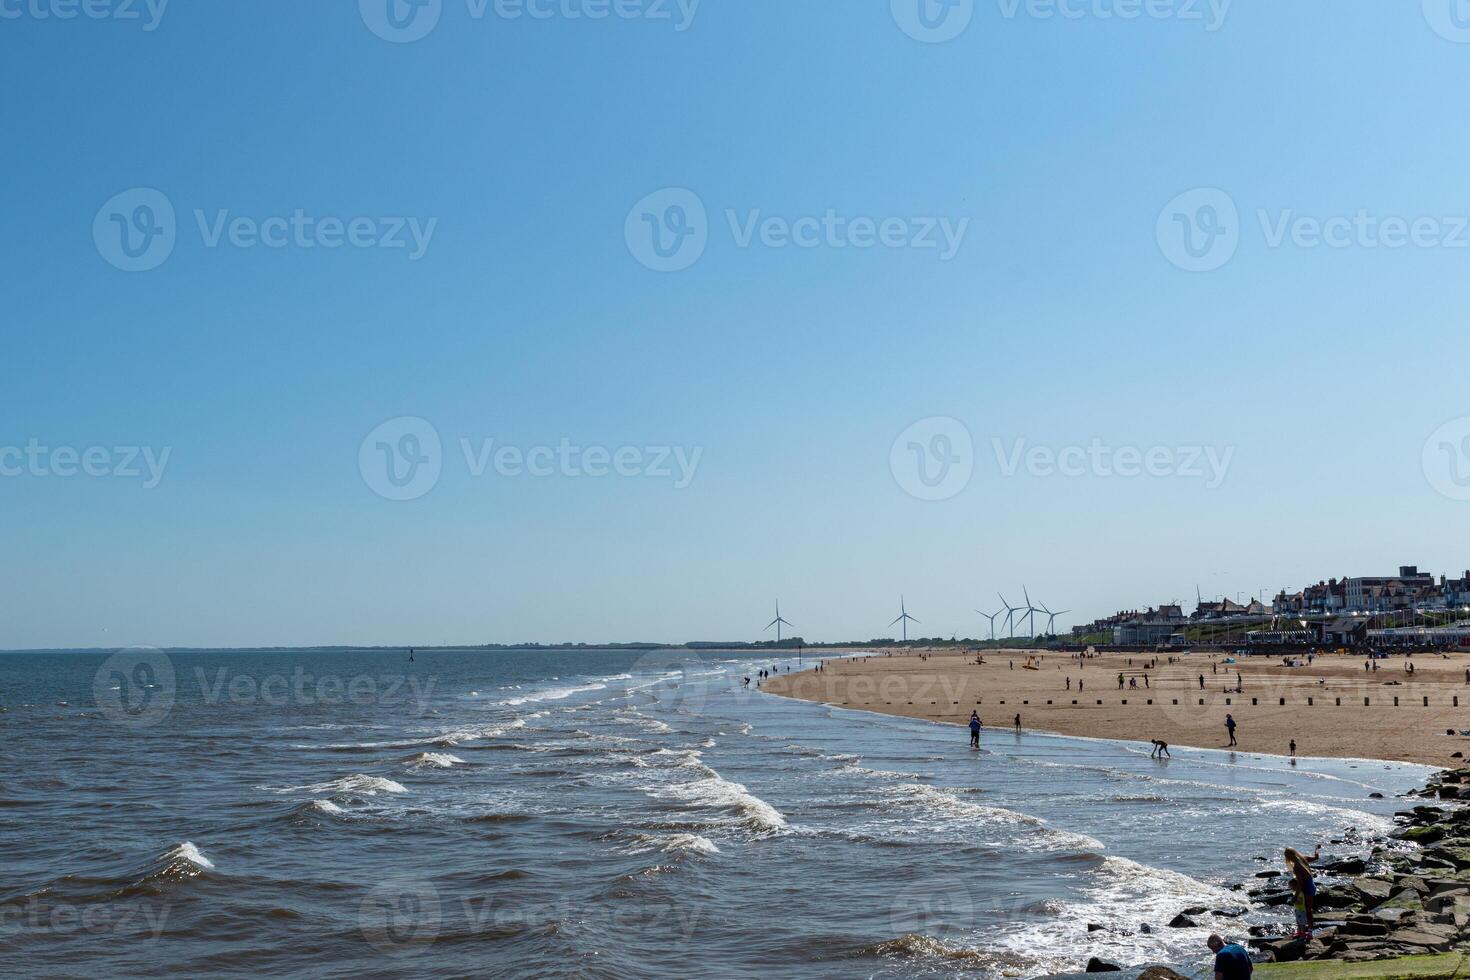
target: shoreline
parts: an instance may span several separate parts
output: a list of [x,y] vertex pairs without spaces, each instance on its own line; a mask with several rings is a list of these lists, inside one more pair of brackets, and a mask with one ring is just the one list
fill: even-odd
[[[1254,926],[1234,939],[1254,949],[1259,974],[1282,979],[1323,980],[1333,977],[1449,979],[1470,962],[1470,809],[1458,801],[1470,801],[1470,770],[1408,759],[1339,755],[1299,756],[1297,760],[1391,767],[1402,766],[1426,770],[1419,787],[1391,797],[1404,803],[1395,817],[1394,829],[1363,840],[1363,857],[1324,858],[1316,874],[1320,875],[1318,928],[1312,940],[1293,939],[1285,916],[1278,925]],[[791,689],[804,677],[834,669],[830,664],[820,672],[813,668],[773,676],[761,689],[772,696],[825,704],[838,712],[852,711],[961,727],[963,721],[802,697]],[[1232,885],[1249,908],[1289,914],[1291,895],[1282,884],[1286,877],[1254,878]],[[1110,745],[1131,753],[1142,753],[1147,739],[1025,728],[1019,734]],[[1209,754],[1208,764],[1228,767],[1234,755],[1249,756],[1285,768],[1293,758],[1266,750],[1192,745],[1195,752]],[[1191,964],[1124,967],[1115,976],[1159,978],[1193,976]],[[994,738],[1013,729],[991,725],[983,729],[982,738]]]
[[1296,758],[1396,762],[1444,770],[1470,754],[1470,683],[1470,653],[1388,658],[1366,671],[1364,658],[1330,653],[1292,667],[1272,657],[1224,658],[1206,654],[1106,654],[1083,658],[1067,653],[989,652],[983,660],[947,652],[903,651],[821,660],[821,665],[768,677],[760,687],[766,693],[856,710],[963,726],[976,710],[988,734],[1012,730],[1018,713],[1023,731],[1147,744],[1157,738],[1175,747],[1230,752],[1225,725],[1227,714],[1238,724],[1236,752],[1288,758],[1295,741]]

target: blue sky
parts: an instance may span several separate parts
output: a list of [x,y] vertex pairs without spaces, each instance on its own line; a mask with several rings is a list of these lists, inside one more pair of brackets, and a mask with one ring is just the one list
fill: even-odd
[[[702,0],[686,24],[677,4],[625,1],[630,16],[593,20],[572,0],[517,18],[449,0],[424,38],[399,44],[369,30],[375,3],[168,4],[154,24],[144,4],[93,8],[142,18],[59,19],[67,0],[3,0],[3,266],[7,363],[0,447],[105,448],[112,476],[66,475],[65,459],[0,475],[2,647],[755,639],[779,596],[784,614],[810,639],[882,636],[903,592],[926,633],[978,633],[999,589],[1091,616],[1204,591],[1234,595],[1415,563],[1439,573],[1470,566],[1459,532],[1470,513],[1452,476],[1423,465],[1469,413],[1464,376],[1470,261],[1462,93],[1470,76],[1470,35],[1430,2],[1164,3],[1133,20],[1105,0],[1050,5],[977,0],[958,36],[933,44],[899,27],[921,0]],[[372,466],[382,422],[422,418],[441,442],[437,480],[415,500],[386,500]],[[704,251],[679,272],[648,269],[626,228],[666,218],[668,189],[687,189],[704,209]],[[463,451],[495,446],[629,449],[628,476],[474,470]],[[821,219],[828,214],[900,228],[896,247],[778,247],[739,235],[751,221]],[[364,247],[210,244],[210,226],[243,217],[242,233],[298,211],[309,221],[367,219]],[[1017,445],[1058,453],[1093,443],[1172,453],[1159,476],[1004,467]],[[133,219],[137,188],[156,190],[175,211],[174,247],[153,269],[126,272],[106,230]],[[955,433],[955,419],[971,441],[941,499],[920,499],[901,432]],[[1223,199],[1239,214],[1206,271],[1187,271],[1166,229]],[[1219,486],[1183,471],[1192,448],[1231,454]],[[128,446],[170,453],[155,486],[123,465]],[[1310,223],[1361,216],[1341,248],[1315,244]],[[912,240],[945,225],[964,230],[952,258]],[[1419,242],[1392,249],[1375,243],[1394,220],[1418,224]],[[699,461],[685,487],[658,465],[676,447]],[[386,247],[411,220],[432,231],[422,249]]]

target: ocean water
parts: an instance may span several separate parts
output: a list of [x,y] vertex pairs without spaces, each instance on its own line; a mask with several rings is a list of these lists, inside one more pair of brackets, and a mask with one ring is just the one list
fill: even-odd
[[1198,930],[1163,927],[1187,905],[1235,912],[1242,899],[1227,887],[1275,865],[1282,846],[1343,839],[1327,853],[1360,853],[1363,837],[1389,829],[1397,795],[1424,782],[1425,768],[1369,761],[1301,761],[1180,749],[1172,762],[1151,761],[1147,746],[986,730],[982,752],[969,750],[967,730],[780,699],[741,686],[760,667],[795,662],[723,653],[592,651],[422,651],[411,664],[401,652],[289,651],[187,652],[0,654],[0,973],[10,976],[576,977],[581,978],[1031,977],[1079,971],[1093,954],[1118,963],[1202,967],[1210,929],[1238,934],[1263,916],[1203,916]]

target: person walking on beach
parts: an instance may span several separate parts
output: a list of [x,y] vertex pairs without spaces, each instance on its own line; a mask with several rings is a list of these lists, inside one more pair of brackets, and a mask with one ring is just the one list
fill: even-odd
[[1202,691],[1205,687],[1205,679],[1203,674],[1199,674],[1199,686]]
[[1294,759],[1297,753],[1297,744],[1293,738],[1289,742],[1289,756]]
[[970,744],[972,748],[980,748],[980,733],[982,724],[976,711],[972,711],[971,717],[969,721],[970,735]]
[[1151,740],[1153,747],[1151,754],[1151,758],[1157,758],[1161,759],[1166,757],[1172,758],[1167,742],[1156,739]]
[[1118,684],[1119,690],[1123,690],[1125,681],[1124,675],[1121,671],[1118,675]]
[[1215,954],[1214,969],[1214,980],[1249,980],[1253,973],[1253,965],[1247,952],[1241,945],[1233,943],[1226,944],[1219,935],[1210,935],[1207,941],[1208,948]]
[[1069,692],[1071,689],[1071,680],[1069,676],[1066,679],[1066,688]]
[[1022,730],[1021,720],[1021,716],[1018,712],[1015,717],[1015,730],[1017,734],[1020,734]]
[[1228,746],[1237,746],[1236,731],[1237,725],[1231,714],[1227,714],[1225,724],[1229,737]]

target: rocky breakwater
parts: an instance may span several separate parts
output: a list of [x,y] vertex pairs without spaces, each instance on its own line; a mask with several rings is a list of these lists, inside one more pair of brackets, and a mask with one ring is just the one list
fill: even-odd
[[[1269,936],[1270,927],[1254,927],[1251,944],[1271,961],[1334,960],[1344,962],[1363,962],[1470,948],[1470,806],[1470,768],[1439,773],[1417,796],[1437,801],[1397,813],[1400,826],[1384,841],[1374,847],[1369,860],[1325,861],[1318,868],[1320,876],[1342,881],[1318,886],[1316,932],[1311,940]],[[1250,897],[1267,906],[1292,905],[1287,876],[1270,877],[1271,884],[1252,892]]]

